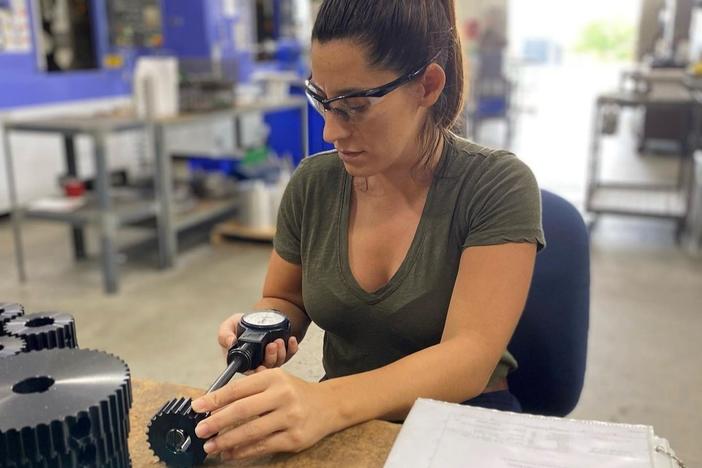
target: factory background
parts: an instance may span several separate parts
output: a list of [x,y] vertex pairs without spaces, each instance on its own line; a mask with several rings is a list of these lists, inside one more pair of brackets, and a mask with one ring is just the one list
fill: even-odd
[[[322,140],[323,119],[307,103],[302,85],[309,73],[309,39],[319,0],[0,0],[0,142],[0,302],[17,302],[34,311],[66,311],[75,315],[81,347],[107,350],[122,357],[137,377],[206,388],[223,364],[216,340],[217,325],[232,313],[249,310],[259,297],[271,247],[278,206],[289,177],[304,157],[333,147]],[[653,425],[691,466],[702,465],[702,340],[702,155],[700,147],[702,92],[702,6],[692,0],[634,0],[575,2],[548,0],[456,0],[468,80],[464,116],[454,131],[481,144],[509,149],[529,165],[542,188],[562,197],[578,209],[589,229],[591,279],[587,365],[583,393],[571,417]],[[308,381],[321,378],[321,330],[312,327],[299,353],[285,368]]]

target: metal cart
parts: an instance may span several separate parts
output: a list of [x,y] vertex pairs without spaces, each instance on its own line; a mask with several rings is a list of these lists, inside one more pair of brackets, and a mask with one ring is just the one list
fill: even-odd
[[681,136],[679,145],[677,182],[673,184],[647,183],[605,182],[601,179],[602,137],[616,133],[618,116],[624,108],[668,109],[683,110],[689,114],[689,128],[692,129],[692,118],[693,102],[689,93],[681,86],[682,92],[673,94],[658,94],[653,92],[636,90],[607,93],[600,95],[596,100],[588,168],[586,203],[586,210],[593,215],[591,227],[596,223],[597,215],[610,214],[640,216],[672,220],[676,222],[678,241],[684,229],[688,211],[691,183],[692,167],[690,131]]

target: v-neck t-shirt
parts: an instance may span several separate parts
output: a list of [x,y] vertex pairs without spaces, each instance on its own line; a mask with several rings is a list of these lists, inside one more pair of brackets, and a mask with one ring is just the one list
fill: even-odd
[[[412,243],[398,270],[385,285],[373,292],[364,291],[354,278],[348,261],[348,229],[351,194],[353,182],[335,150],[304,159],[293,175],[283,195],[278,216],[274,248],[285,261],[302,266],[302,291],[304,308],[310,319],[324,330],[323,365],[328,379],[376,369],[440,342],[463,250],[470,247],[514,243],[535,243],[539,251],[545,244],[541,220],[541,200],[538,186],[530,169],[512,153],[487,148],[452,135],[446,141]],[[514,358],[506,349],[490,378],[490,385],[518,367]]]

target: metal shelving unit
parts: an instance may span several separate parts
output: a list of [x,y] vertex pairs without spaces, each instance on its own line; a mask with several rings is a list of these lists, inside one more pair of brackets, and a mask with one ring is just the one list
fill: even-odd
[[[69,210],[59,211],[29,206],[22,210],[22,217],[50,221],[64,222],[76,226],[99,225],[102,212],[94,203],[90,203],[83,206]],[[154,200],[150,202],[145,201],[125,202],[112,202],[112,212],[116,223],[118,227],[124,226],[156,217],[158,207]]]
[[[89,225],[97,226],[100,238],[100,258],[105,292],[117,293],[119,283],[117,265],[116,230],[128,224],[155,218],[159,250],[159,264],[163,269],[174,266],[177,252],[177,236],[178,232],[220,217],[236,210],[236,200],[220,200],[200,202],[195,209],[183,214],[176,214],[174,207],[172,167],[171,155],[167,153],[165,146],[165,132],[178,126],[196,124],[226,118],[233,119],[248,112],[273,112],[282,110],[299,109],[302,118],[301,133],[304,157],[308,154],[307,102],[304,98],[292,97],[284,100],[270,101],[263,100],[222,110],[181,115],[149,121],[131,116],[94,116],[10,122],[6,122],[3,143],[6,160],[16,261],[20,280],[26,282],[26,273],[21,228],[21,222],[24,217],[64,223],[71,225],[75,258],[85,259],[84,228]],[[10,140],[10,132],[58,133],[64,136],[67,174],[77,176],[74,136],[87,135],[93,138],[96,181],[94,202],[84,207],[62,211],[57,211],[19,206]],[[121,201],[113,197],[109,179],[106,149],[106,139],[109,134],[127,130],[144,130],[149,137],[155,158],[154,182],[156,190],[154,199],[149,200]]]

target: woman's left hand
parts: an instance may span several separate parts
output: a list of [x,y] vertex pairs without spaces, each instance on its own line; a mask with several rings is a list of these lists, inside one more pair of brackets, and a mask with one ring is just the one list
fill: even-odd
[[327,435],[338,430],[335,426],[337,410],[333,396],[325,386],[297,378],[278,368],[274,369],[259,368],[255,374],[230,382],[220,389],[193,401],[192,408],[197,412],[213,412],[210,416],[198,424],[196,431],[197,437],[204,438],[220,433],[205,444],[205,451],[209,454],[221,453],[224,458],[240,459],[280,452],[299,452],[311,446]]

